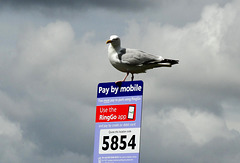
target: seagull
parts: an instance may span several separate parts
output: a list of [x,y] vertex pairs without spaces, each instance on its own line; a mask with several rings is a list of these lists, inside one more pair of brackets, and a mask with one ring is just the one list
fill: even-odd
[[105,44],[109,44],[108,49],[108,56],[109,60],[113,67],[114,67],[118,70],[126,73],[126,75],[122,81],[117,81],[120,82],[124,82],[130,73],[132,75],[131,79],[133,82],[134,76],[134,74],[143,73],[147,72],[146,71],[146,70],[160,67],[170,67],[175,64],[179,64],[179,60],[167,59],[165,59],[161,56],[159,56],[153,55],[137,49],[123,48],[121,46],[121,42],[120,38],[116,35],[111,35],[109,40]]

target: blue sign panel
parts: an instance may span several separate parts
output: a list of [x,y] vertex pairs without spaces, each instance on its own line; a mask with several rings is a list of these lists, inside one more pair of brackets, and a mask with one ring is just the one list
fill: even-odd
[[143,81],[132,81],[130,82],[124,82],[120,84],[122,85],[117,85],[113,82],[109,83],[99,83],[97,91],[97,100],[95,126],[95,133],[94,154],[93,163],[121,163],[125,162],[132,163],[139,163],[140,143],[140,137],[141,121],[142,107]]

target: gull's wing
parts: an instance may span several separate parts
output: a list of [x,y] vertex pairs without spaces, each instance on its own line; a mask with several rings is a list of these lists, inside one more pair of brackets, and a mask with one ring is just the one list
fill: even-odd
[[162,57],[153,55],[140,50],[134,49],[126,49],[124,48],[119,51],[118,56],[121,62],[124,63],[131,65],[140,65],[147,64],[158,63],[162,61],[163,59]]

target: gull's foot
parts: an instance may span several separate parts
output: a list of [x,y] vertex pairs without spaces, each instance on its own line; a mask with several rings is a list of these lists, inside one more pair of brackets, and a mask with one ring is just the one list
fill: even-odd
[[115,83],[118,87],[122,87],[121,86],[123,82],[124,81],[116,81]]

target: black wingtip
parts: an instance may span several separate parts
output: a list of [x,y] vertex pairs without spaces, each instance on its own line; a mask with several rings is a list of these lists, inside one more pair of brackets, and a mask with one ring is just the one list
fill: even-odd
[[162,63],[170,63],[171,65],[178,64],[179,64],[179,60],[167,59],[165,59],[160,62]]

